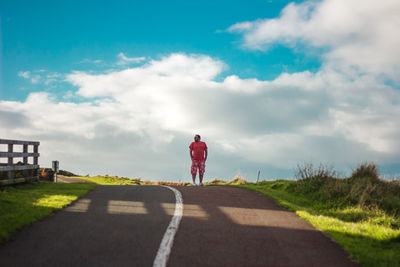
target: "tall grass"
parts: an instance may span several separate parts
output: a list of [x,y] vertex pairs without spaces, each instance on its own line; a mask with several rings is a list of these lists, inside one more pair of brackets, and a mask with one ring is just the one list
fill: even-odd
[[338,178],[331,176],[337,174],[330,166],[322,165],[316,168],[311,165],[298,166],[297,181],[280,180],[276,181],[243,184],[238,186],[259,192],[275,200],[283,206],[295,211],[301,217],[307,220],[341,245],[351,256],[355,260],[365,266],[400,266],[400,181],[387,181],[379,178],[377,167],[374,163],[365,163],[358,166],[352,173],[350,177],[344,178]]
[[297,174],[298,178],[298,182],[291,184],[287,189],[288,192],[307,194],[310,199],[321,202],[324,202],[331,207],[343,208],[349,206],[355,206],[367,209],[378,209],[394,216],[400,216],[400,182],[395,180],[387,181],[379,178],[379,174],[375,163],[365,163],[358,166],[352,173],[350,177],[346,178],[336,178],[331,175],[337,173],[329,170],[317,171],[311,172],[311,175],[304,175],[305,170],[310,165],[300,167]]

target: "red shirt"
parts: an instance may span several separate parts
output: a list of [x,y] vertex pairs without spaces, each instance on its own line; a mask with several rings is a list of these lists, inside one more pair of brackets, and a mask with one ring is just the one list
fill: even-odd
[[200,141],[198,142],[192,142],[189,147],[192,151],[193,149],[193,160],[204,160],[204,152],[207,148],[207,146],[205,142]]

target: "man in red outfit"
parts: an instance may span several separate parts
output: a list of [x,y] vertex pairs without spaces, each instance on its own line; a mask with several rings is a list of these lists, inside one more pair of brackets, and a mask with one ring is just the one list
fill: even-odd
[[197,172],[197,169],[199,172],[199,181],[200,181],[199,185],[203,187],[203,177],[205,170],[205,162],[207,158],[208,153],[207,148],[207,146],[205,142],[200,141],[201,137],[197,133],[194,138],[195,142],[192,142],[189,147],[190,149],[190,156],[192,160],[191,171],[193,183],[194,187],[196,185],[195,181]]

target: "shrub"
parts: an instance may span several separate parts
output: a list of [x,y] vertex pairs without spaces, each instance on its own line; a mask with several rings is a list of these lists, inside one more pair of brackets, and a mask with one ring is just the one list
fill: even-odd
[[227,184],[236,185],[245,184],[247,183],[246,179],[241,177],[242,176],[238,176],[236,177],[231,181]]
[[321,178],[329,178],[338,176],[332,165],[324,164],[320,163],[320,164],[317,169],[314,167],[312,163],[306,163],[302,165],[298,164],[297,167],[297,171],[295,176],[297,180],[303,180]]
[[219,179],[216,177],[214,179],[209,182],[205,183],[208,185],[218,185],[223,184],[221,185],[227,184],[227,182],[223,180]]
[[336,173],[333,168],[321,164],[316,170],[310,163],[303,166],[298,166],[298,171],[297,173],[298,181],[289,185],[286,191],[305,195],[313,201],[322,202],[328,207],[333,207],[340,208],[353,206],[365,208],[373,210],[380,209],[395,215],[400,214],[400,183],[397,181],[386,181],[379,178],[378,168],[375,163],[362,163],[354,170],[349,178],[335,178]]
[[378,171],[377,166],[375,163],[371,162],[372,163],[363,163],[358,166],[356,170],[353,171],[351,176],[350,178],[354,180],[361,179],[365,180],[366,179],[371,180],[371,182],[377,182],[379,179],[379,175]]
[[60,170],[59,169],[58,174],[69,177],[76,176],[81,176],[76,174],[75,174],[71,172],[64,170]]
[[[321,163],[316,169],[312,163],[306,163],[302,165],[297,165],[297,171],[295,175],[298,181],[297,183],[291,184],[288,190],[293,192],[306,193],[318,192],[327,183],[333,184],[333,180],[337,173],[334,169],[332,165],[324,164]],[[314,197],[318,197],[316,194]]]

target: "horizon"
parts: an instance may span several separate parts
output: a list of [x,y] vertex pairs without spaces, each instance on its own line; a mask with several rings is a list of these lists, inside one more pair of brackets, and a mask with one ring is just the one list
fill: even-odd
[[250,4],[245,1],[206,1],[195,3],[179,0],[170,2],[158,1],[152,3],[122,0],[111,3],[104,1],[71,1],[64,3],[49,1],[0,1],[0,139],[41,141],[39,165],[51,167],[51,161],[59,160],[61,169],[81,174],[97,174],[166,181],[191,180],[189,146],[195,134],[200,134],[210,150],[204,179],[232,179],[239,173],[254,182],[260,169],[260,179],[278,179],[294,177],[296,166],[303,163],[330,164],[347,175],[363,162],[376,162],[381,176],[390,179],[400,176],[400,43],[400,2],[392,1],[330,0],[312,1],[256,0]]

